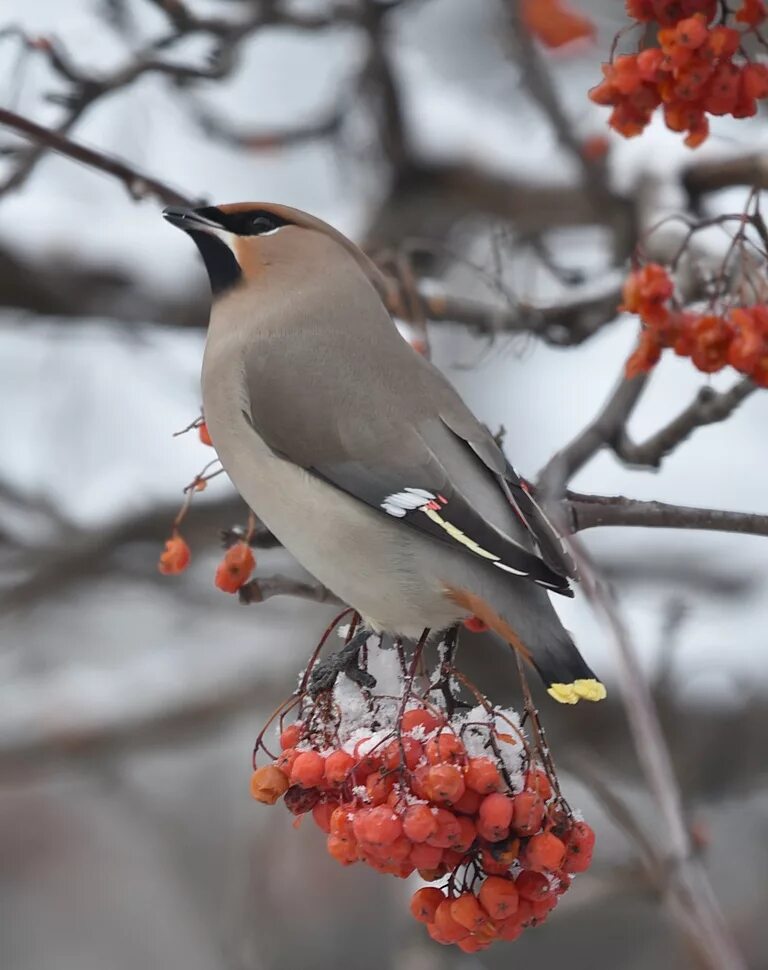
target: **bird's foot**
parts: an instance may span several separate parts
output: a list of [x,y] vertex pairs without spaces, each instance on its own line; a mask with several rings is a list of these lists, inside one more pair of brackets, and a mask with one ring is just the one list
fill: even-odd
[[360,687],[370,689],[376,686],[376,679],[368,672],[360,668],[358,661],[360,652],[370,635],[369,631],[362,631],[357,634],[340,650],[332,654],[316,665],[312,671],[309,682],[308,689],[310,696],[315,697],[324,692],[332,689],[339,675],[343,673]]

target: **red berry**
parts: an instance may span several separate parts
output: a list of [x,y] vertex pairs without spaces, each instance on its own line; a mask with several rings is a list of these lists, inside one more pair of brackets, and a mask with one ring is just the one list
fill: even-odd
[[497,792],[502,790],[504,786],[502,779],[497,767],[488,757],[470,758],[465,775],[465,784],[468,789],[486,795],[492,792]]
[[485,881],[479,891],[479,899],[484,909],[493,920],[505,920],[516,912],[518,905],[518,891],[516,885],[511,879],[507,879],[496,876],[489,876]]
[[411,900],[410,906],[411,914],[419,921],[425,923],[433,923],[436,911],[439,905],[443,902],[445,898],[441,890],[433,887],[425,887],[416,891]]
[[427,805],[417,804],[408,807],[403,816],[403,831],[412,842],[418,843],[425,842],[429,838],[437,833],[438,827],[437,817]]
[[590,866],[595,842],[595,834],[591,827],[583,821],[577,821],[573,825],[566,842],[566,854],[562,869],[567,873],[577,873],[586,871]]
[[330,753],[325,760],[324,772],[327,783],[331,785],[340,785],[345,782],[355,764],[354,758],[346,752],[340,749]]
[[280,746],[282,750],[296,747],[301,737],[302,724],[298,723],[294,723],[283,729],[280,735]]
[[532,837],[527,844],[525,852],[525,865],[532,870],[538,872],[552,872],[560,868],[565,857],[566,848],[562,841],[550,832],[544,832]]
[[524,870],[519,873],[515,883],[518,893],[521,900],[535,901],[544,898],[550,894],[551,890],[549,881],[545,875],[541,873],[528,870]]
[[525,836],[534,834],[540,830],[545,816],[546,810],[543,799],[534,792],[523,791],[513,797],[513,813],[511,825],[513,829],[517,834]]
[[298,754],[292,766],[290,778],[292,784],[296,784],[306,789],[317,787],[323,779],[325,770],[325,761],[319,753],[314,751],[303,751]]
[[424,788],[430,801],[446,804],[451,804],[461,798],[465,791],[465,784],[462,772],[458,766],[450,764],[437,764],[428,769],[424,783]]

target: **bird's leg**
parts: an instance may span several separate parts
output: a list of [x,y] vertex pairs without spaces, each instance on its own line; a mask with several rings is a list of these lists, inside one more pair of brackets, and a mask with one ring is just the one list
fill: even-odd
[[369,673],[358,666],[358,655],[372,633],[367,630],[360,630],[342,649],[330,655],[315,666],[309,679],[308,692],[313,697],[332,688],[336,681],[339,674],[343,673],[361,687],[370,688],[376,686],[376,679]]
[[430,690],[440,690],[445,700],[446,712],[450,719],[458,707],[468,709],[472,706],[454,695],[451,685],[451,674],[453,662],[458,644],[458,626],[454,626],[445,633],[442,642],[438,647],[440,662],[437,680],[431,685]]

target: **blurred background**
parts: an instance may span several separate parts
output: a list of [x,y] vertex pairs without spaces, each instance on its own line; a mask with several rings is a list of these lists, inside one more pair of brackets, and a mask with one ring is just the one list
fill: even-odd
[[[412,886],[333,862],[311,823],[294,830],[287,812],[257,805],[247,796],[252,741],[269,712],[294,688],[297,673],[335,610],[286,596],[246,607],[212,586],[221,529],[245,523],[246,510],[222,475],[198,495],[184,527],[194,564],[182,577],[161,578],[155,566],[184,489],[211,455],[194,433],[172,437],[200,414],[199,371],[209,299],[204,271],[191,241],[161,221],[157,200],[135,201],[116,180],[0,131],[0,934],[3,970],[119,970],[183,966],[187,970],[322,970],[333,967],[410,970],[468,967],[683,968],[690,960],[648,885],[611,794],[626,800],[652,833],[657,822],[642,785],[616,690],[602,706],[564,710],[542,699],[543,714],[568,797],[599,831],[596,860],[545,927],[472,958],[432,944],[406,911]],[[599,29],[596,40],[544,55],[525,41],[507,0],[351,0],[347,3],[268,0],[6,0],[0,11],[0,104],[115,156],[193,197],[212,201],[273,200],[308,209],[370,247],[401,274],[416,274],[423,293],[446,292],[467,305],[427,328],[433,358],[490,428],[506,428],[505,448],[522,474],[531,477],[599,411],[635,341],[636,322],[613,313],[629,255],[642,228],[691,204],[684,188],[686,166],[768,149],[766,119],[716,124],[712,139],[694,155],[658,123],[630,143],[608,134],[603,113],[585,98],[624,16],[617,0],[578,0]],[[583,539],[615,587],[658,701],[699,849],[749,966],[768,967],[768,788],[764,742],[768,728],[768,541],[754,536],[601,528]],[[767,396],[758,392],[727,422],[700,430],[666,460],[660,473],[626,468],[601,453],[571,483],[577,490],[747,511],[768,509]],[[664,359],[631,427],[639,440],[659,429],[690,401],[704,378],[685,361]],[[467,635],[461,662],[500,701],[517,703],[513,662],[495,643]],[[610,691],[616,669],[611,641],[582,599],[556,605]],[[258,575],[302,573],[283,550],[258,551]],[[709,212],[740,212],[747,190],[731,188],[706,197]],[[721,258],[728,240],[715,230],[701,238],[701,258]],[[424,336],[418,312],[408,333]]]

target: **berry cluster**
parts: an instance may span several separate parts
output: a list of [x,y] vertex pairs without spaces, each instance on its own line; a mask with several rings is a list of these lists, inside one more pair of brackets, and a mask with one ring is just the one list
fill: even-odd
[[[345,867],[361,861],[380,872],[404,878],[416,872],[424,881],[444,884],[417,890],[410,909],[436,942],[459,945],[466,953],[484,949],[497,939],[514,940],[527,928],[541,924],[571,883],[571,875],[588,869],[595,837],[586,822],[576,821],[557,790],[553,777],[535,763],[515,712],[494,710],[488,703],[452,714],[421,696],[388,692],[375,696],[345,681],[337,683],[332,695],[303,705],[301,720],[281,729],[279,757],[255,770],[250,787],[255,800],[272,805],[281,797],[293,815],[310,814],[326,835],[328,853]],[[379,672],[379,686],[387,681]]]
[[[675,132],[688,132],[684,142],[692,148],[701,144],[709,135],[708,115],[731,115],[736,118],[750,117],[757,112],[757,101],[768,96],[768,69],[765,65],[751,62],[743,55],[741,31],[724,23],[712,24],[721,8],[716,0],[627,0],[627,12],[640,23],[658,22],[658,47],[648,47],[638,53],[619,56],[603,66],[604,81],[590,91],[590,98],[598,104],[613,107],[608,124],[627,138],[640,134],[649,123],[655,110],[662,106],[666,125]],[[753,31],[768,17],[768,11],[762,0],[746,0],[734,15],[734,21]]]
[[659,361],[663,349],[672,348],[678,355],[688,357],[698,369],[706,373],[713,373],[729,365],[752,379],[759,386],[768,388],[768,306],[760,305],[723,307],[720,312],[709,310],[702,312],[679,308],[674,298],[674,284],[666,268],[657,264],[648,264],[630,273],[624,288],[622,309],[639,315],[643,324],[638,345],[627,362],[626,373],[629,378],[648,371]]

